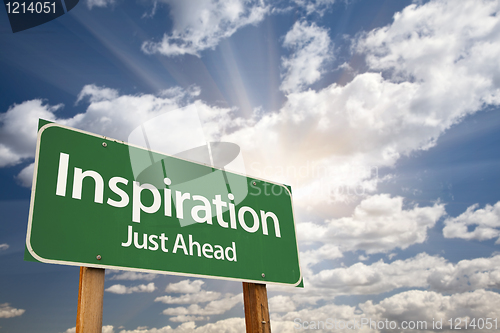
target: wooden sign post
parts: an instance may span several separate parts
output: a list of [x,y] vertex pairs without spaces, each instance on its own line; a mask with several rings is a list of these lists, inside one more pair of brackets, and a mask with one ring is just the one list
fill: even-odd
[[243,282],[243,291],[245,315],[246,331],[248,333],[270,333],[271,329],[269,315],[267,295],[266,284],[261,284],[249,283]]
[[105,269],[85,267],[80,267],[80,276],[76,327],[76,333],[102,333],[103,302],[105,273]]

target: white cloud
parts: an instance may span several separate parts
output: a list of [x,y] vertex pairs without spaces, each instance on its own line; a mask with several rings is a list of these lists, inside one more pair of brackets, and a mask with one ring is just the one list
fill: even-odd
[[154,279],[159,275],[155,274],[147,273],[143,273],[128,271],[124,271],[110,277],[109,280],[143,280],[150,281]]
[[114,330],[112,325],[106,325],[102,327],[102,333],[114,333]]
[[163,312],[163,314],[173,316],[193,315],[198,316],[219,315],[224,313],[228,311],[238,304],[243,302],[243,298],[242,294],[235,295],[227,294],[221,299],[209,302],[205,307],[201,307],[197,304],[193,304],[187,307],[166,308]]
[[106,7],[115,3],[115,0],[86,0],[87,6],[90,11],[93,7]]
[[5,243],[4,244],[0,244],[0,251],[5,250],[7,250],[9,247],[9,245]]
[[119,97],[118,91],[114,89],[103,87],[99,87],[93,84],[89,85],[85,85],[78,95],[76,103],[78,103],[87,97],[91,103],[94,103],[104,101],[109,101],[115,99]]
[[490,258],[478,258],[470,260],[463,260],[454,265],[450,264],[442,265],[431,270],[431,274],[428,276],[427,281],[431,289],[444,293],[451,293],[469,291],[476,289],[487,289],[491,288],[500,289],[500,256],[497,255]]
[[285,71],[280,89],[287,93],[293,92],[297,92],[320,79],[322,72],[322,68],[328,60],[333,59],[331,48],[331,42],[326,29],[319,27],[314,23],[310,24],[304,21],[302,22],[298,21],[286,35],[284,39],[283,46],[292,49],[292,54],[286,58],[282,58],[282,65]]
[[392,198],[386,194],[381,194],[372,196],[362,201],[355,209],[351,217],[346,217],[330,220],[323,224],[308,222],[301,223],[297,225],[299,240],[306,242],[318,242],[334,244],[342,251],[350,251],[363,250],[369,254],[389,251],[396,248],[405,249],[411,245],[424,242],[427,237],[427,230],[433,227],[440,217],[445,214],[444,205],[437,203],[429,207],[420,207],[416,205],[409,209],[403,209],[403,197],[397,197]]
[[160,328],[153,328],[149,329],[141,327],[136,328],[138,329],[132,330],[121,330],[120,333],[167,333],[192,332],[192,331],[195,327],[195,326],[194,322],[189,322],[181,325],[175,329],[174,330],[171,326],[167,326]]
[[312,14],[316,14],[323,15],[324,13],[336,0],[294,0],[295,3],[300,6],[303,7],[308,15]]
[[291,297],[289,296],[278,295],[273,297],[269,298],[268,302],[269,306],[269,312],[272,313],[277,313],[294,311],[296,307],[295,303]]
[[[448,332],[450,318],[497,318],[500,313],[499,307],[500,303],[500,295],[494,292],[481,290],[447,296],[431,291],[409,290],[384,299],[377,304],[370,301],[353,306],[329,304],[320,307],[310,308],[290,312],[282,316],[274,314],[271,319],[272,331],[277,333],[284,332],[290,332],[297,329],[294,325],[294,320],[299,319],[301,323],[305,321],[312,322],[317,326],[319,321],[325,323],[327,319],[337,320],[339,327],[334,331],[339,332],[353,332],[352,328],[342,328],[340,321],[346,322],[356,320],[359,326],[364,318],[365,322],[371,319],[374,326],[378,322],[395,321],[396,327],[400,327],[404,321],[425,322],[427,323],[427,329],[414,330],[420,332]],[[368,323],[355,330],[363,333],[372,332],[388,332],[393,330],[376,329],[373,325],[371,329]],[[432,322],[443,319],[443,328],[432,330]],[[473,331],[486,333],[492,330],[477,330]],[[329,332],[331,329],[319,330],[319,332]],[[410,330],[400,330],[405,332]]]
[[48,105],[39,99],[35,99],[11,106],[6,113],[0,114],[0,167],[10,166],[20,163],[22,160],[33,157],[35,153],[35,146],[37,135],[37,129],[38,119],[41,118],[48,120],[55,120],[56,117],[54,113],[62,107],[61,104],[53,106]]
[[174,26],[170,34],[165,33],[162,40],[158,42],[148,41],[142,45],[142,50],[148,54],[157,53],[169,56],[174,56],[188,54],[199,56],[200,52],[206,49],[212,49],[216,47],[221,40],[229,37],[235,33],[239,28],[262,21],[269,8],[260,0],[232,0],[228,1],[214,0],[201,2],[194,0],[174,1],[176,0],[164,0],[170,7],[170,16],[172,17]]
[[[419,82],[424,86],[432,85],[436,89],[433,93],[435,97],[445,97],[442,93],[450,93],[449,98],[442,98],[442,104],[434,106],[434,120],[438,120],[444,112],[456,115],[480,108],[482,103],[499,103],[500,93],[497,89],[500,68],[494,62],[500,46],[500,37],[497,33],[499,18],[497,14],[500,8],[498,1],[483,1],[479,2],[472,0],[464,1],[458,6],[455,1],[437,0],[422,5],[412,4],[394,16],[394,22],[389,26],[371,31],[361,38],[357,46],[358,51],[366,53],[368,65],[375,70],[392,71],[392,79]],[[452,110],[443,110],[447,107],[453,106]],[[431,105],[437,100],[433,99],[427,106]]]
[[[357,37],[354,50],[366,56],[369,72],[356,75],[352,81],[343,86],[333,84],[319,91],[306,91],[290,93],[284,106],[276,113],[266,114],[224,138],[241,146],[248,160],[254,161],[253,171],[292,185],[300,206],[313,209],[321,203],[348,199],[347,190],[358,191],[357,198],[373,191],[378,180],[370,171],[382,167],[392,167],[401,156],[432,147],[440,135],[467,115],[481,110],[487,105],[498,105],[500,101],[500,68],[496,60],[500,50],[500,36],[496,31],[500,18],[496,13],[498,4],[491,2],[463,1],[459,7],[454,1],[432,1],[422,5],[412,4],[396,16],[393,24]],[[298,176],[290,173],[289,169],[310,171]]]
[[[123,141],[127,141],[129,134],[138,126],[151,119],[178,109],[187,105],[187,110],[195,112],[203,123],[207,141],[215,141],[220,134],[219,124],[223,127],[229,120],[230,109],[223,109],[209,106],[200,101],[191,102],[191,98],[199,93],[199,89],[192,87],[186,91],[176,88],[161,92],[158,96],[149,94],[137,95],[119,95],[117,91],[104,87],[98,87],[94,85],[86,85],[82,90],[78,98],[80,102],[86,99],[90,103],[86,111],[71,118],[57,118],[56,113],[63,105],[51,106],[38,99],[12,105],[7,112],[0,115],[0,167],[11,166],[34,158],[37,134],[38,119],[40,118],[103,135]],[[16,178],[22,185],[30,186],[31,182],[33,166],[27,165]],[[186,132],[184,128],[178,124],[171,124],[173,135]]]
[[[367,261],[369,258],[369,256],[359,255],[358,258],[359,261]],[[390,257],[389,259],[391,259]]]
[[[498,105],[500,98],[500,69],[496,61],[500,48],[500,36],[494,32],[500,16],[495,14],[496,6],[490,2],[463,1],[463,5],[457,6],[455,2],[436,1],[420,5],[413,4],[396,16],[393,24],[358,37],[355,50],[367,55],[367,65],[372,72],[360,74],[344,86],[333,84],[319,91],[310,90],[288,94],[286,103],[278,112],[255,116],[253,120],[232,119],[228,116],[231,110],[215,108],[198,101],[191,104],[209,116],[208,134],[239,145],[246,160],[253,161],[252,174],[292,185],[299,206],[331,215],[330,210],[325,206],[333,201],[359,199],[376,190],[379,167],[393,167],[398,159],[415,151],[432,147],[440,135],[467,115],[482,110],[486,104]],[[152,95],[118,96],[105,88],[84,87],[84,95],[88,94],[91,103],[85,113],[60,122],[118,139],[124,140],[134,127],[159,114],[179,107],[179,102],[173,98],[165,98]],[[33,156],[36,126],[35,114],[20,111],[3,114],[0,132],[0,166],[12,165]],[[240,2],[218,4],[211,2],[205,6],[192,6],[186,2],[175,2],[179,12],[176,31],[199,31],[187,28],[194,24],[204,33],[208,31],[197,18],[191,23],[192,18],[202,14],[188,15],[190,10],[207,11],[208,22],[214,13],[206,8],[221,5],[221,11],[234,12],[234,17],[238,17]],[[36,104],[27,110],[37,110],[53,120],[56,107],[50,107],[37,100],[22,103]],[[14,126],[6,125],[12,119],[22,124],[21,128],[28,135],[20,135]],[[235,4],[236,9],[232,11],[227,8],[228,4]],[[34,123],[31,127],[24,124],[27,118]],[[303,174],[292,172],[303,169],[307,172]],[[225,134],[225,129],[230,127],[232,132]],[[19,104],[11,108],[21,109]]]
[[106,289],[105,290],[105,291],[117,294],[128,294],[140,292],[146,292],[150,293],[157,289],[156,288],[153,282],[150,283],[146,285],[143,284],[135,286],[129,287],[119,284],[114,285]]
[[[179,322],[208,320],[208,315],[222,314],[232,308],[237,304],[242,301],[242,295],[237,295],[227,294],[223,296],[220,292],[200,290],[205,281],[199,280],[192,281],[188,279],[175,283],[170,283],[166,288],[166,292],[175,293],[185,293],[177,297],[168,295],[155,298],[155,302],[162,302],[166,304],[192,304],[188,307],[181,307],[164,309],[163,314],[173,316],[169,320]],[[195,303],[207,303],[204,308],[201,307]]]
[[31,163],[22,170],[16,177],[21,186],[26,187],[31,187],[33,179],[34,165],[34,163]]
[[[449,328],[449,319],[453,318],[455,327],[455,318],[464,318],[468,317],[468,320],[475,318],[497,318],[500,313],[500,295],[494,292],[482,290],[446,296],[430,291],[411,290],[390,297],[383,300],[378,304],[374,305],[371,301],[358,305],[366,316],[395,321],[400,325],[404,321],[423,321],[427,322],[428,331],[432,331],[432,321],[435,320],[443,319],[443,329]],[[491,332],[491,330],[476,329],[477,332]],[[465,329],[463,321],[460,329]],[[437,329],[434,331],[443,331]]]
[[26,311],[23,309],[17,309],[10,306],[9,303],[2,303],[4,304],[0,304],[0,318],[10,318],[20,316]]
[[169,296],[169,295],[158,297],[155,300],[155,302],[162,302],[166,304],[187,304],[200,303],[212,301],[219,299],[222,294],[218,292],[201,290],[201,291],[193,293],[187,294],[182,295],[178,297]]
[[[106,326],[102,326],[102,333],[114,333],[114,327],[111,325],[104,325]],[[75,333],[76,331],[76,327],[71,328],[67,329],[64,333]]]
[[123,330],[119,333],[240,333],[245,331],[245,322],[243,318],[229,318],[227,319],[221,320],[214,323],[210,323],[203,326],[197,327],[194,322],[187,322],[180,325],[174,329],[169,326],[167,326],[160,328],[143,329],[129,330]]
[[306,280],[311,289],[309,296],[314,297],[321,296],[326,298],[338,295],[371,294],[378,294],[401,288],[428,288],[443,293],[455,293],[471,291],[478,289],[500,288],[500,255],[489,258],[478,258],[470,260],[463,260],[455,264],[447,262],[444,258],[421,253],[415,257],[404,260],[397,260],[387,264],[382,260],[371,264],[357,263],[349,267],[344,267],[322,270],[307,277]]
[[[308,276],[312,274],[311,267],[325,260],[330,260],[337,259],[343,257],[343,255],[341,251],[337,245],[327,243],[316,249],[308,250],[303,250],[299,252],[300,258],[300,262],[301,266],[302,274]],[[302,233],[301,229],[297,228],[297,232],[300,238]],[[298,226],[303,225],[301,222]]]
[[187,322],[202,321],[207,320],[210,318],[208,317],[195,316],[187,315],[177,315],[179,316],[172,317],[168,320],[175,322]]
[[369,265],[361,263],[357,263],[349,267],[345,267],[323,270],[307,278],[308,283],[315,287],[325,291],[329,290],[329,295],[376,294],[386,292],[396,289],[406,287],[426,287],[428,284],[427,279],[431,272],[431,269],[439,265],[444,265],[447,261],[442,258],[430,256],[424,253],[422,253],[413,258],[386,263],[382,260]]
[[200,280],[196,280],[192,281],[188,279],[176,283],[172,283],[168,284],[165,290],[166,292],[173,293],[187,293],[185,294],[194,293],[198,293],[201,291],[201,287],[204,283],[204,281]]
[[[481,209],[478,209],[479,205],[477,204],[468,207],[466,211],[457,217],[453,218],[454,217],[447,218],[444,222],[443,234],[445,238],[460,238],[470,240],[472,239],[481,241],[489,239],[496,238],[500,236],[500,202],[497,202],[494,206],[488,205]],[[469,226],[474,226],[473,230],[469,231]],[[500,238],[498,238],[496,243],[500,243]]]

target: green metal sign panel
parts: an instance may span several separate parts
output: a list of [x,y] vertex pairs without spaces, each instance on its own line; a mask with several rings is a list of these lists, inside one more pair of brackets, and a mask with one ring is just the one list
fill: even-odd
[[31,256],[40,262],[216,278],[262,283],[297,285],[301,282],[297,243],[290,190],[286,186],[230,172],[210,166],[166,155],[119,141],[55,124],[49,123],[39,129],[26,245]]

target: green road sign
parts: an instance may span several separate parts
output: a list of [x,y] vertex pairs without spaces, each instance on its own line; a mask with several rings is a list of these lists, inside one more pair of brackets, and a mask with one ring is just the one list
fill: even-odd
[[225,171],[221,169],[166,155],[119,141],[48,122],[39,129],[26,245],[30,255],[40,262],[60,264],[228,279],[258,283],[275,283],[297,286],[301,281],[301,277],[290,189],[286,186]]

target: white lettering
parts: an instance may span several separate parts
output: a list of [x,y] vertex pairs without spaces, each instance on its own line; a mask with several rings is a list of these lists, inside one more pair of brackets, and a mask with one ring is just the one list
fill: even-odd
[[161,244],[161,248],[163,252],[168,252],[168,248],[167,250],[165,243],[168,239],[168,237],[165,237],[165,235],[163,232],[160,236]]
[[182,194],[181,192],[177,191],[176,192],[176,204],[177,218],[182,219],[183,219],[183,204],[184,200],[189,199],[190,199],[190,193],[186,193]]
[[[229,262],[230,261],[237,261],[236,255],[236,251],[235,242],[232,242],[232,247],[227,247],[225,250],[225,255]],[[229,252],[231,252],[233,253],[232,257],[230,257]]]
[[149,235],[149,242],[153,244],[153,247],[151,246],[148,247],[148,249],[154,251],[158,250],[158,243],[153,239],[158,239],[158,237],[159,236],[151,234],[153,235]]
[[82,186],[84,178],[89,177],[93,178],[95,182],[95,191],[94,202],[99,203],[103,203],[104,183],[102,176],[98,173],[92,170],[88,170],[84,172],[79,168],[74,168],[74,176],[72,198],[77,199],[81,199],[82,193]]
[[[257,231],[259,227],[259,221],[257,213],[251,208],[247,206],[242,206],[238,212],[238,219],[241,226],[244,230],[248,232],[253,233]],[[246,212],[250,212],[253,218],[254,222],[253,226],[252,227],[248,227],[244,219],[244,215]]]
[[209,243],[205,243],[202,247],[202,251],[203,255],[207,258],[213,258],[213,255],[210,254],[213,252],[213,248],[212,247]]
[[216,207],[216,211],[217,221],[219,225],[225,228],[228,228],[228,223],[223,220],[222,213],[223,215],[222,207],[227,207],[227,203],[221,200],[221,195],[215,195],[215,199],[212,200],[212,202],[215,206]]
[[121,183],[125,185],[129,184],[128,183],[128,180],[121,177],[114,177],[109,180],[109,187],[113,192],[119,196],[120,196],[121,200],[120,201],[116,201],[109,198],[107,200],[107,204],[112,206],[122,208],[120,207],[125,207],[129,204],[129,199],[128,194],[117,186],[117,183]]
[[274,223],[275,233],[276,237],[281,238],[280,229],[278,219],[276,215],[272,212],[265,212],[261,210],[260,212],[261,216],[261,220],[263,233],[264,235],[268,235],[268,231],[267,218],[270,216]]
[[[160,207],[161,203],[161,199],[160,194],[157,188],[150,184],[146,184],[140,185],[139,182],[133,181],[133,194],[132,221],[135,222],[140,223],[140,212],[143,211],[151,214],[156,212]],[[148,189],[153,195],[153,202],[151,206],[146,206],[142,204],[141,197],[141,193],[143,189]]]
[[130,224],[128,227],[128,236],[127,240],[128,239],[126,243],[121,243],[121,246],[126,247],[130,246],[132,243],[132,227]]
[[216,249],[214,253],[214,258],[220,260],[224,260],[224,251],[222,247],[223,246],[218,245],[214,245],[215,250]]
[[66,188],[68,172],[69,160],[69,155],[64,153],[60,153],[59,164],[57,180],[56,191],[56,195],[65,197],[66,192]]
[[199,257],[201,257],[201,255],[200,244],[192,239],[192,235],[189,235],[189,255],[193,256],[193,245],[197,246],[197,252]]
[[136,248],[141,249],[147,249],[147,234],[143,234],[143,244],[141,245],[138,244],[138,240],[139,236],[138,237],[138,232],[134,232],[134,244]]
[[187,255],[188,255],[187,249],[183,238],[182,234],[178,234],[176,238],[176,239],[172,253],[173,251],[174,255],[176,253],[178,248],[181,248],[186,256]]
[[[195,200],[202,201],[204,205],[199,205],[192,208],[191,213],[192,218],[196,221],[196,222],[201,223],[207,222],[207,224],[212,224],[212,214],[210,202],[204,197],[199,195],[193,195],[192,199]],[[198,214],[199,211],[204,211],[205,216],[201,218]]]

